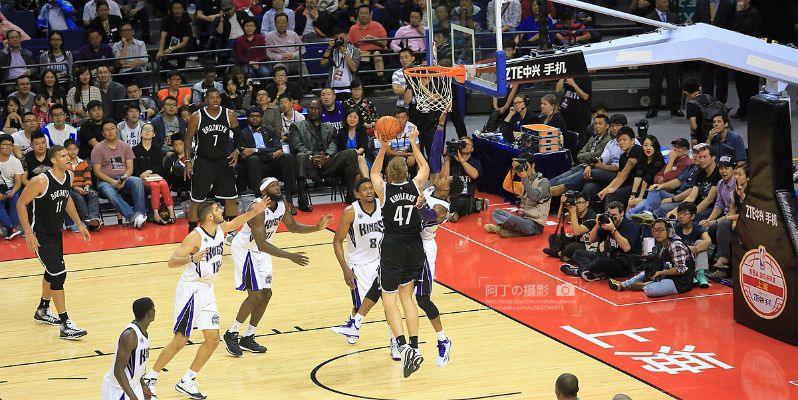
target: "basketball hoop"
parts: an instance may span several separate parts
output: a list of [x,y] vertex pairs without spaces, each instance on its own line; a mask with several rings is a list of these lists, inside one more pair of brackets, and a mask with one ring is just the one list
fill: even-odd
[[443,112],[447,112],[451,111],[452,99],[452,91],[451,86],[453,77],[459,82],[464,84],[466,77],[466,68],[461,65],[454,67],[430,66],[424,66],[414,67],[406,69],[404,73],[408,83],[413,90],[418,110],[424,112],[436,111]]

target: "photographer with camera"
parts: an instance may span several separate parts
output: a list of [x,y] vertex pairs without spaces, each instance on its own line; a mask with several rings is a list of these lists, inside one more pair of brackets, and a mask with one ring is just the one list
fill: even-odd
[[610,288],[617,291],[621,291],[629,288],[636,284],[648,281],[642,289],[648,297],[660,297],[688,292],[692,289],[695,269],[695,261],[689,247],[677,237],[669,220],[662,218],[658,218],[651,229],[657,244],[653,252],[655,257],[650,268],[621,283],[611,279],[609,283]]
[[551,200],[549,182],[543,175],[535,171],[534,157],[533,153],[524,153],[513,159],[512,168],[507,174],[504,181],[503,188],[521,198],[520,213],[515,213],[502,209],[496,209],[491,216],[496,224],[485,224],[484,229],[490,233],[496,233],[501,237],[507,238],[511,237],[536,235],[542,233],[548,219]]
[[459,178],[463,183],[463,191],[459,194],[451,193],[451,207],[449,221],[456,222],[462,217],[478,210],[474,204],[476,188],[476,182],[479,178],[482,168],[480,161],[472,157],[474,147],[472,139],[464,136],[462,139],[450,141],[446,143],[446,149],[442,166],[440,173],[440,178],[445,178],[451,176]]
[[356,74],[359,68],[360,62],[360,52],[357,47],[347,41],[347,34],[341,27],[336,27],[334,33],[334,38],[330,40],[320,62],[321,67],[329,65],[330,70],[327,82],[325,86],[333,88],[337,97],[341,93],[351,93],[351,83],[358,78]]
[[[554,234],[549,236],[549,247],[543,249],[543,252],[549,256],[569,260],[577,250],[586,250],[590,233],[596,224],[596,214],[589,206],[589,198],[584,194],[571,191],[567,191],[563,196],[558,214],[560,216],[557,229]],[[565,233],[565,226],[570,226],[570,233]]]
[[560,270],[564,273],[571,276],[580,276],[587,281],[596,281],[602,279],[631,275],[636,264],[637,256],[641,250],[641,227],[624,216],[624,205],[616,200],[607,205],[606,212],[597,216],[595,225],[590,232],[588,243],[599,243],[599,251],[577,250],[573,255],[571,264],[562,264]]

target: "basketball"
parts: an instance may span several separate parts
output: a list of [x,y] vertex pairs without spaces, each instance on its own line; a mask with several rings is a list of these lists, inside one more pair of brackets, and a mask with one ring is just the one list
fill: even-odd
[[400,136],[402,132],[403,128],[400,123],[395,117],[391,116],[384,116],[379,118],[375,126],[375,135],[382,140],[387,142]]

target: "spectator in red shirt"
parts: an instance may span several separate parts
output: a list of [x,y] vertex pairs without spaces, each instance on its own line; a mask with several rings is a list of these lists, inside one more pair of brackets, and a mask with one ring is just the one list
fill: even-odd
[[256,49],[250,49],[256,46],[265,46],[265,39],[263,35],[257,32],[256,22],[252,19],[247,19],[244,24],[244,35],[237,37],[235,46],[238,63],[242,68],[244,72],[247,76],[264,77],[268,76],[270,72],[267,64],[254,64],[258,62],[265,61],[267,57],[266,49],[262,48]]
[[[361,57],[361,62],[367,62],[372,59],[377,72],[378,80],[382,81],[384,74],[384,62],[381,54],[386,51],[387,41],[387,33],[384,27],[378,22],[371,20],[371,8],[366,5],[361,5],[358,9],[358,23],[352,26],[349,31],[348,38],[349,42],[354,44],[358,47]],[[370,40],[372,39],[384,39],[382,40]]]

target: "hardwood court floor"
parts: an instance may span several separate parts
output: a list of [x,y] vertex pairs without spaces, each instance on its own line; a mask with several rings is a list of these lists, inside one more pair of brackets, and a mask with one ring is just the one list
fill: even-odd
[[[581,399],[607,399],[621,391],[636,399],[671,398],[649,385],[554,340],[437,283],[432,297],[441,311],[444,325],[453,342],[452,361],[444,370],[435,366],[435,336],[426,318],[421,318],[421,349],[427,360],[420,371],[408,379],[401,379],[401,365],[389,359],[387,329],[380,304],[375,307],[361,331],[361,339],[354,347],[326,328],[342,323],[350,306],[350,298],[331,248],[333,233],[327,231],[306,235],[279,233],[274,241],[278,246],[306,251],[312,263],[303,269],[284,260],[275,260],[272,301],[260,326],[257,339],[269,349],[266,354],[246,354],[238,360],[226,354],[222,344],[199,375],[200,388],[212,399],[229,399],[255,395],[259,398],[332,399],[349,397],[383,399],[474,399],[479,398],[552,399],[554,379],[562,372],[576,373],[582,384]],[[68,255],[67,303],[70,317],[90,333],[84,340],[71,342],[58,340],[58,328],[35,323],[31,318],[40,294],[41,267],[37,259],[0,262],[0,313],[3,322],[0,327],[0,399],[99,399],[101,380],[111,364],[119,332],[132,318],[131,303],[136,297],[150,296],[156,303],[156,321],[148,328],[152,347],[149,367],[172,336],[174,289],[182,270],[166,268],[166,260],[177,245],[169,244]],[[244,295],[232,289],[232,258],[227,254],[215,289],[224,332],[229,326]],[[177,355],[159,377],[159,400],[185,398],[172,389],[187,368],[198,347],[194,343]],[[194,333],[192,340],[201,341],[201,333]]]

